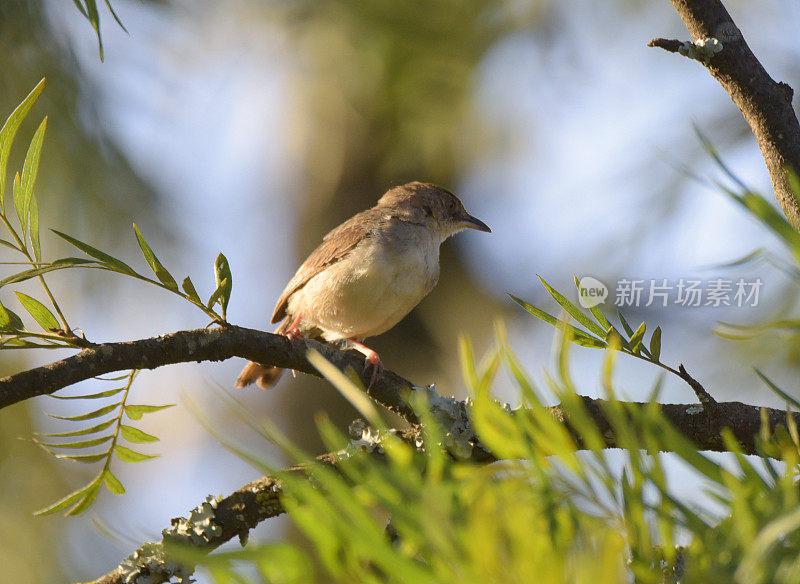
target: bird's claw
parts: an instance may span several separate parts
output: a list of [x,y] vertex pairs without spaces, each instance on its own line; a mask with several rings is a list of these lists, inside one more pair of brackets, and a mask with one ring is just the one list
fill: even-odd
[[381,375],[383,373],[384,367],[377,353],[373,353],[365,357],[365,363],[363,373],[366,373],[369,368],[372,367],[372,371],[367,389],[370,389]]

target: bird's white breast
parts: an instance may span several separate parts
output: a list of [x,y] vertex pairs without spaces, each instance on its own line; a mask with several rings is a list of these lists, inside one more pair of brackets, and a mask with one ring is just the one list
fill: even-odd
[[305,325],[320,328],[327,340],[346,338],[360,338],[378,335],[391,328],[418,304],[437,282],[439,273],[439,247],[441,240],[436,234],[422,226],[404,224],[402,229],[392,225],[365,238],[344,258],[333,264],[312,278],[289,299],[288,310],[291,315],[301,314]]

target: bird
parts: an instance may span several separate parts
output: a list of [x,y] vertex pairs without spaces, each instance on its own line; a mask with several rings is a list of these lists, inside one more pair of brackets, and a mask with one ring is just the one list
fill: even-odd
[[[371,367],[370,388],[382,373],[383,366],[378,353],[363,344],[364,338],[376,336],[392,328],[430,292],[439,279],[439,246],[452,235],[468,228],[490,233],[491,229],[482,221],[468,213],[459,199],[449,190],[429,183],[413,182],[389,189],[374,206],[355,215],[325,235],[321,243],[300,266],[278,299],[271,321],[280,324],[275,332],[291,338],[320,338],[329,342],[342,342],[346,348],[354,348],[365,356],[364,373]],[[265,389],[277,384],[283,369],[249,362],[238,377],[235,386],[240,389],[255,382]]]

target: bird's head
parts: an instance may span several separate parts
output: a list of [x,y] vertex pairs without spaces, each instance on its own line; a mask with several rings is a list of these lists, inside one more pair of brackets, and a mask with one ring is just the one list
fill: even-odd
[[451,192],[441,187],[429,183],[413,182],[392,189],[382,196],[378,203],[378,207],[388,207],[400,213],[404,220],[425,225],[438,234],[443,240],[460,231],[469,228],[491,233],[491,230],[485,223],[468,213],[459,199]]

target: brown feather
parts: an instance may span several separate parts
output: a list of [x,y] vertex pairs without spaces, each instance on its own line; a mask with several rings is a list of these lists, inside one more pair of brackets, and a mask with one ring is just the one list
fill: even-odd
[[276,323],[287,315],[286,310],[290,297],[301,288],[312,278],[329,266],[339,261],[346,256],[368,233],[367,225],[371,223],[370,219],[374,216],[383,213],[376,206],[354,216],[331,231],[323,238],[323,242],[314,250],[299,268],[294,276],[288,284],[278,300],[271,322]]

